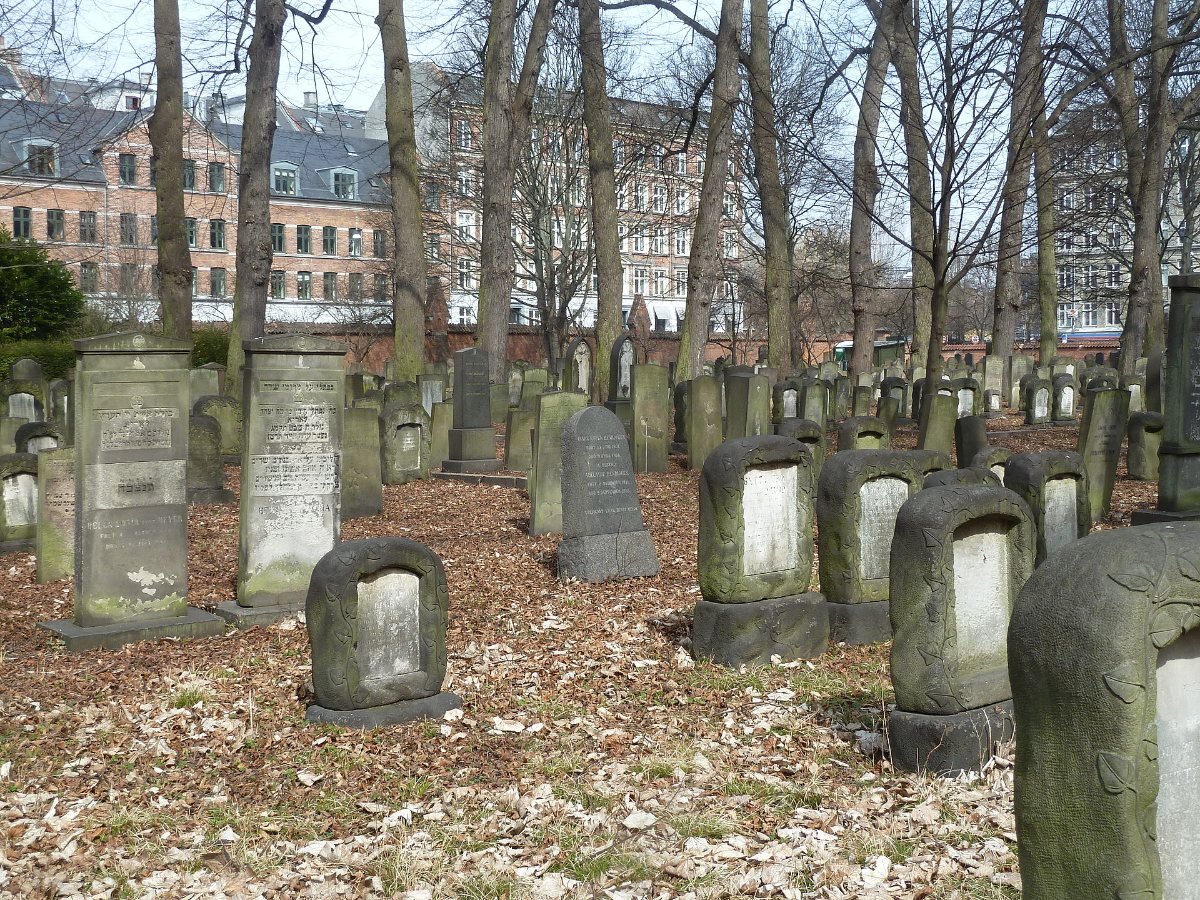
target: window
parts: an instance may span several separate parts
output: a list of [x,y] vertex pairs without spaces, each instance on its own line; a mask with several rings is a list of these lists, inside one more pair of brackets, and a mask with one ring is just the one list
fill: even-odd
[[472,145],[472,140],[471,127],[469,121],[463,120],[459,120],[456,125],[457,146],[461,149],[471,149]]
[[646,253],[646,237],[643,231],[636,229],[633,234],[632,238],[633,252],[640,253]]
[[674,277],[674,295],[678,298],[685,298],[687,294],[687,269],[680,268],[676,268],[673,273]]
[[349,297],[351,301],[360,302],[363,298],[363,275],[360,273],[351,273],[349,276]]
[[120,286],[120,293],[126,296],[132,296],[138,294],[139,272],[139,266],[134,263],[122,263],[119,270]]
[[697,175],[703,175],[705,170],[705,157],[701,154],[697,159]]
[[427,257],[432,260],[439,259],[440,253],[441,235],[436,233],[430,233],[426,235],[427,247]]
[[514,305],[510,307],[510,314],[508,322],[511,325],[519,325],[523,323],[523,314],[522,307],[518,305]]
[[1112,223],[1109,228],[1108,240],[1110,247],[1120,247],[1123,241],[1123,235],[1121,226],[1117,223]]
[[458,258],[457,265],[457,284],[459,289],[464,290],[469,290],[473,289],[473,267],[472,260],[466,257]]
[[1121,312],[1121,304],[1116,301],[1111,301],[1106,304],[1105,317],[1105,324],[1108,326],[1116,326],[1118,327],[1122,325]]
[[723,196],[723,212],[726,217],[732,217],[735,212],[735,198],[733,194],[727,191]]
[[285,276],[283,271],[279,270],[272,270],[270,277],[269,291],[271,299],[283,299],[285,286]]
[[149,182],[150,186],[155,187],[157,186],[157,158],[152,156],[149,161],[149,165],[148,169],[149,173]]
[[635,268],[633,275],[633,293],[636,295],[643,295],[646,293],[647,281],[647,270],[644,268]]
[[1059,329],[1066,329],[1070,327],[1071,315],[1068,304],[1059,304],[1057,308],[1057,321]]
[[1064,212],[1071,211],[1074,205],[1074,199],[1072,189],[1062,189],[1058,192],[1057,201],[1057,206],[1060,211]]
[[65,214],[63,210],[59,209],[48,209],[46,214],[47,218],[47,236],[48,240],[57,241],[65,240]]
[[592,293],[598,294],[599,288],[599,281],[598,268],[594,267],[593,266],[591,274],[591,289]]
[[186,159],[183,162],[182,174],[183,178],[183,190],[195,190],[195,164],[194,160]]
[[667,228],[661,226],[656,228],[651,240],[650,253],[656,255],[663,255],[665,252]]
[[323,274],[323,295],[326,300],[333,301],[337,299],[337,273],[327,272]]
[[375,274],[373,277],[373,297],[376,302],[382,303],[388,301],[388,289],[389,279],[386,274]]
[[192,272],[191,286],[192,296],[195,297],[198,295],[198,270],[196,267],[192,267],[191,274]]
[[334,172],[332,180],[333,194],[340,199],[352,200],[356,198],[356,175],[352,172]]
[[655,144],[651,149],[651,164],[653,169],[657,171],[663,171],[665,158],[662,146]]
[[554,217],[552,224],[552,243],[555,249],[560,249],[563,247],[565,233],[563,220],[559,217]]
[[1084,283],[1084,287],[1091,289],[1099,288],[1099,270],[1097,265],[1089,264],[1084,267],[1083,273]]
[[216,193],[224,193],[226,189],[225,178],[225,167],[223,163],[215,162],[208,163],[208,178],[209,192]]
[[214,219],[210,223],[210,245],[212,249],[225,249],[225,220]]
[[1097,211],[1100,206],[1100,192],[1098,188],[1094,186],[1087,186],[1084,191],[1084,202],[1086,211],[1091,212]]
[[84,262],[80,264],[80,273],[79,280],[80,290],[89,294],[98,292],[98,267],[96,263],[88,262]]
[[475,216],[473,211],[459,210],[456,216],[456,222],[459,241],[465,243],[469,242],[473,239],[474,233]]
[[667,190],[665,185],[655,185],[653,189],[653,211],[657,213],[665,213],[666,205]]
[[1082,327],[1095,327],[1098,323],[1097,305],[1092,302],[1086,302],[1082,304],[1081,319],[1080,323]]
[[570,188],[570,203],[574,206],[578,207],[584,205],[586,201],[586,186],[584,181],[580,178],[573,181]]
[[212,268],[210,274],[210,296],[214,298],[222,298],[226,296],[226,271],[222,268]]
[[311,247],[311,226],[307,225],[298,225],[296,228],[296,252],[302,254],[309,254],[312,252]]
[[1122,283],[1122,279],[1121,264],[1111,263],[1107,265],[1107,286],[1110,288],[1119,288]]
[[197,220],[194,218],[185,218],[185,228],[188,248],[194,248],[197,246]]
[[471,170],[466,167],[459,167],[456,172],[456,191],[459,196],[470,197],[473,193],[474,180]]
[[52,176],[56,174],[56,149],[53,145],[46,143],[30,143],[27,148],[27,169],[30,174],[41,176]]
[[119,180],[122,185],[136,185],[136,159],[135,155],[123,153],[119,155]]
[[1056,235],[1055,242],[1057,251],[1068,251],[1074,249],[1074,236],[1069,233],[1063,233],[1061,232]]
[[655,269],[653,273],[653,295],[660,297],[667,295],[667,275],[666,270],[659,269]]
[[296,195],[297,191],[297,185],[296,170],[291,167],[275,167],[273,170],[273,191],[278,194],[290,196]]
[[627,251],[627,235],[628,231],[627,226],[618,223],[618,231],[619,251],[623,253]]
[[1061,265],[1057,267],[1057,282],[1059,290],[1071,290],[1074,286],[1074,271],[1072,266]]
[[328,255],[336,255],[337,251],[337,229],[332,226],[324,226],[322,229],[322,238],[323,254]]
[[13,223],[12,236],[16,239],[30,239],[32,236],[32,212],[30,208],[26,207],[13,207]]
[[124,245],[136,245],[138,240],[137,233],[137,216],[133,213],[121,213],[119,220],[120,243]]
[[431,211],[437,211],[440,207],[441,188],[436,184],[428,183],[425,185],[424,198],[424,209]]
[[690,249],[690,231],[686,228],[675,228],[675,255],[680,256],[685,256],[689,255]]
[[690,194],[686,189],[682,188],[676,190],[674,209],[676,214],[685,214],[689,212],[690,206]]
[[79,213],[79,242],[92,243],[97,242],[96,212],[92,211],[83,211]]
[[624,143],[619,141],[614,141],[613,147],[614,165],[619,166],[624,165],[626,161],[626,149]]
[[675,161],[675,170],[677,174],[687,174],[688,168],[686,151],[679,151],[676,156]]
[[617,186],[616,196],[618,209],[622,209],[626,208],[627,196],[626,186],[623,182]]
[[376,258],[385,258],[387,254],[387,249],[386,232],[383,230],[377,229],[373,231],[373,256]]
[[311,272],[299,271],[297,274],[297,299],[304,301],[310,300],[312,296],[312,290],[311,281],[312,277]]
[[730,259],[736,259],[738,256],[737,231],[724,231],[724,257]]
[[645,186],[641,184],[636,184],[634,190],[634,211],[645,211],[646,207],[646,190]]
[[465,306],[459,306],[457,313],[457,324],[469,324],[469,320],[470,308]]
[[284,253],[285,226],[280,223],[272,223],[270,227],[271,231],[272,253]]
[[351,228],[349,231],[349,248],[348,252],[351,257],[361,257],[363,252],[363,240],[362,229],[358,228]]

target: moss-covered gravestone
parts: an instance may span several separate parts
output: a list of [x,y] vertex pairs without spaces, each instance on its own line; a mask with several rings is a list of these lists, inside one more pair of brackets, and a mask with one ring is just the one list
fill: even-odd
[[672,453],[687,451],[687,403],[690,381],[683,381],[674,385],[672,393],[673,430],[672,441],[670,449]]
[[881,418],[870,416],[854,416],[843,421],[838,428],[838,451],[855,450],[882,450],[890,448],[890,435],[886,424]]
[[66,379],[55,379],[48,384],[49,415],[48,419],[58,426],[64,436],[67,445],[73,444],[74,428],[74,410],[73,385],[71,381]]
[[829,616],[823,596],[809,591],[813,553],[812,528],[812,496],[814,476],[809,450],[800,442],[777,435],[726,441],[706,460],[700,484],[699,571],[702,600],[698,602],[694,615],[693,655],[731,666],[769,663],[774,656],[786,660],[819,656],[828,644]]
[[713,376],[701,375],[688,382],[687,417],[686,427],[687,437],[688,469],[701,469],[709,454],[723,442],[723,428],[721,412],[721,383]]
[[244,421],[242,403],[235,398],[220,395],[202,397],[192,405],[192,414],[210,416],[219,422],[221,430],[220,451],[223,456],[234,461],[238,460],[242,451]]
[[1033,372],[1034,364],[1032,357],[1025,355],[1015,355],[1010,358],[1009,370],[1007,378],[1007,391],[1005,401],[1010,408],[1015,410],[1021,407],[1022,401],[1020,383],[1025,376]]
[[985,467],[965,467],[952,469],[941,469],[930,473],[925,476],[922,489],[937,487],[964,485],[988,485],[998,487],[1003,487],[1001,479]]
[[1051,420],[1054,424],[1073,425],[1076,420],[1076,410],[1077,386],[1073,377],[1064,373],[1055,377],[1053,381],[1052,394]]
[[431,415],[430,430],[430,463],[431,469],[436,471],[442,467],[449,454],[449,433],[453,419],[453,413],[452,404],[448,402],[434,404]]
[[799,411],[800,417],[817,423],[823,428],[832,412],[831,401],[833,389],[828,381],[812,377],[803,379]]
[[[562,540],[558,548],[558,573],[561,580],[572,578],[593,582],[652,576],[659,572],[659,564],[651,538],[644,525],[638,499],[636,482],[623,426],[614,413],[601,407],[588,407],[573,414],[562,430],[561,451]],[[637,375],[635,366],[635,396]]]
[[28,423],[29,419],[0,415],[0,454],[16,453],[16,434],[21,427]]
[[65,437],[60,429],[55,424],[48,422],[28,422],[17,430],[14,440],[17,453],[32,453],[36,455],[42,451],[55,449],[68,445]]
[[379,415],[371,408],[350,408],[343,412],[343,452],[341,512],[342,520],[371,516],[382,512],[384,499],[383,490]]
[[37,520],[38,496],[38,464],[36,455],[29,453],[0,454],[0,554],[33,548],[35,543]]
[[343,343],[305,335],[279,335],[246,342],[246,364],[243,376],[243,407],[246,412],[242,460],[238,589],[236,602],[219,603],[216,611],[240,627],[271,622],[302,609],[314,565],[339,541],[341,518],[342,431],[344,402]]
[[1005,486],[1021,497],[1031,511],[1036,530],[1037,541],[1035,563],[1039,565],[1088,533],[1092,524],[1087,487],[1087,476],[1079,455],[1070,451],[1046,451],[1037,453],[1016,454],[1009,458],[1005,474]]
[[198,505],[232,503],[235,496],[225,486],[225,477],[220,444],[220,424],[213,417],[192,415],[189,419],[189,432],[187,478],[187,503]]
[[308,707],[306,720],[357,728],[372,728],[441,715],[462,705],[458,696],[441,690],[446,675],[446,635],[449,605],[448,589],[442,562],[428,547],[407,539],[390,537],[345,541],[326,554],[314,568],[305,606],[306,623],[313,654],[313,681],[316,703]]
[[72,577],[74,573],[75,477],[73,448],[66,448],[44,451],[38,455],[37,526],[36,536],[37,580],[41,583]]
[[12,377],[0,382],[0,411],[12,418],[20,418],[29,421],[44,421],[46,408],[45,399],[45,382],[33,379]]
[[906,419],[909,415],[910,386],[904,378],[891,376],[882,380],[880,388],[881,392],[881,401],[885,398],[890,398],[896,401],[897,417]]
[[1165,426],[1165,417],[1159,413],[1143,411],[1130,414],[1127,430],[1128,437],[1127,458],[1127,468],[1129,477],[1134,480],[1157,481],[1159,476],[1159,451]]
[[428,478],[431,472],[430,457],[430,418],[420,404],[406,404],[395,402],[386,405],[378,420],[379,439],[382,457],[383,483],[397,485]]
[[979,450],[970,462],[970,466],[974,468],[985,468],[992,472],[1002,484],[1005,480],[1007,466],[1012,453],[1006,448],[1002,447],[986,446]]
[[802,390],[800,380],[793,378],[788,378],[776,382],[772,387],[772,423],[777,426],[786,419],[793,419],[800,417],[800,405]]
[[69,650],[115,647],[133,641],[166,637],[190,637],[220,633],[225,628],[220,618],[188,606],[186,474],[189,437],[189,391],[188,366],[191,344],[142,333],[121,333],[76,341],[78,398],[75,467],[75,607],[73,620],[39,624],[64,639]]
[[583,394],[572,392],[551,392],[540,394],[537,399],[537,412],[533,438],[534,462],[528,481],[528,490],[530,502],[530,517],[529,534],[536,535],[562,532],[562,434],[567,422],[573,415],[587,406],[587,398]]
[[1076,449],[1087,472],[1088,494],[1092,521],[1096,523],[1108,515],[1120,452],[1128,420],[1128,393],[1117,387],[1088,390],[1083,420],[1081,425]]
[[1100,532],[1072,545],[1034,573],[1016,601],[1009,633],[1009,666],[1017,723],[1015,806],[1020,866],[1025,900],[1075,900],[1081,898],[1160,900],[1196,897],[1200,834],[1195,814],[1200,768],[1200,604],[1200,523],[1167,523]]
[[960,467],[970,466],[976,454],[988,445],[988,438],[985,419],[981,416],[967,416],[957,419],[954,426],[956,455],[957,462]]
[[751,374],[738,374],[731,369],[726,375],[726,407],[727,415],[726,434],[728,439],[757,436],[771,433],[770,407],[771,401],[770,384],[766,376]]
[[864,385],[854,385],[850,403],[850,412],[852,417],[869,417],[874,404],[875,394],[874,388],[870,384]]
[[954,395],[942,393],[940,389],[937,393],[931,393],[925,400],[922,412],[918,446],[922,449],[950,454],[954,445],[954,430],[959,408],[957,399]]
[[820,589],[829,603],[831,639],[854,645],[883,641],[890,637],[888,564],[898,509],[920,489],[928,472],[952,467],[948,455],[927,451],[841,450],[826,460],[819,479],[815,506],[818,523]]
[[530,470],[532,459],[532,439],[531,435],[536,419],[536,403],[531,410],[519,407],[509,408],[505,435],[504,468],[509,471],[526,472]]
[[1025,383],[1025,399],[1026,425],[1048,424],[1051,419],[1051,405],[1052,387],[1049,381],[1043,378],[1035,376],[1028,377]]
[[957,402],[956,411],[956,418],[979,415],[981,408],[981,393],[978,382],[971,378],[963,378],[952,379],[951,389]]
[[804,419],[793,419],[780,424],[776,429],[779,436],[791,438],[807,445],[811,455],[814,472],[814,487],[827,454],[827,443],[825,430],[818,423]]
[[223,377],[224,367],[219,371],[208,366],[193,368],[189,371],[189,392],[192,405],[203,397],[220,395],[223,391]]
[[1006,639],[1012,605],[1033,569],[1034,527],[1024,503],[1011,492],[997,486],[978,484],[926,488],[903,505],[897,519],[890,561],[892,642],[891,673],[897,708],[889,714],[888,729],[893,764],[905,770],[948,773],[979,769],[992,755],[995,743],[1012,737],[1012,720]]
[[668,404],[670,393],[667,367],[653,364],[641,364],[633,366],[632,375],[631,445],[634,468],[636,472],[667,472],[667,467],[670,418]]

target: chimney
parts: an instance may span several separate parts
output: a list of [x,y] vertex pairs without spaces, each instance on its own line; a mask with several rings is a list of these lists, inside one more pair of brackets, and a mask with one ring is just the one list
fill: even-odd
[[190,91],[183,91],[182,101],[183,107],[185,111],[191,112],[192,108],[192,99]]
[[315,109],[317,106],[317,93],[314,91],[305,91],[303,95],[303,106],[308,109]]
[[152,72],[150,71],[140,72],[139,75],[141,84],[147,86],[151,85],[152,77]]

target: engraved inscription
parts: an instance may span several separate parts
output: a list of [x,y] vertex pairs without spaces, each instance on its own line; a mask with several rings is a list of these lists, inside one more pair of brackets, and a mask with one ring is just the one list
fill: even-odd
[[797,499],[799,466],[793,464],[751,467],[745,474],[743,497],[743,572],[748,575],[790,570],[796,567],[799,560],[800,530]]
[[421,427],[418,423],[398,426],[395,437],[395,458],[397,467],[402,470],[418,470],[421,465]]
[[86,493],[88,509],[106,510],[174,504],[184,504],[186,500],[186,460],[159,460],[148,461],[95,464],[85,466]]
[[264,420],[266,441],[272,443],[286,443],[309,444],[328,443],[330,439],[330,422],[333,410],[327,405],[301,405],[283,406],[260,406],[259,411]]
[[909,497],[909,486],[905,480],[897,477],[887,476],[866,481],[859,489],[860,511],[859,536],[861,577],[865,580],[888,578],[889,574],[891,545],[899,510]]
[[251,456],[249,472],[253,494],[259,496],[278,496],[328,494],[338,490],[338,453],[291,455],[270,454]]
[[631,515],[640,517],[640,509],[637,502],[636,485],[628,460],[627,442],[623,435],[596,435],[592,436],[580,436],[586,462],[584,484],[588,499],[585,512],[586,517]]
[[99,422],[99,450],[104,451],[147,450],[163,450],[172,448],[172,421],[178,413],[173,408],[144,408],[140,409],[116,409],[96,410],[95,415]]
[[257,386],[260,392],[273,392],[289,394],[312,393],[332,393],[337,391],[337,385],[331,381],[260,381]]
[[417,672],[420,668],[420,578],[406,570],[384,569],[358,582],[358,633],[357,660],[362,679],[383,678]]

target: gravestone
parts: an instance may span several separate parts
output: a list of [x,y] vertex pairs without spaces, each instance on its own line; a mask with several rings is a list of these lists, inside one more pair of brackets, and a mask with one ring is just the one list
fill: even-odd
[[523,360],[517,360],[510,363],[509,367],[508,388],[508,402],[510,406],[516,406],[520,404],[525,369],[529,367],[529,363]]
[[532,438],[531,434],[536,418],[536,396],[532,408],[528,409],[519,406],[509,410],[505,438],[504,470],[520,472],[529,472],[532,461]]
[[626,428],[627,434],[631,435],[632,417],[632,368],[636,361],[635,347],[629,335],[625,333],[615,341],[610,351],[609,392],[605,406],[616,414]]
[[225,486],[225,476],[222,456],[220,452],[220,424],[210,416],[191,415],[189,420],[188,460],[186,477],[187,487],[187,501],[189,505],[234,503],[235,497]]
[[1034,360],[1028,355],[1013,355],[1011,359],[1006,400],[1010,408],[1015,410],[1021,407],[1022,399],[1020,384],[1023,377],[1032,373],[1034,369]]
[[998,396],[1002,394],[1004,383],[1005,357],[989,354],[982,359],[980,364],[981,380],[981,393],[985,395],[987,391],[994,391]]
[[189,343],[131,331],[75,341],[78,400],[75,457],[75,604],[73,620],[38,623],[64,640],[69,651],[116,647],[133,641],[166,637],[192,637],[218,634],[225,628],[220,618],[187,605],[188,564],[186,476],[189,432]]
[[37,524],[35,541],[37,561],[37,579],[40,584],[72,577],[74,573],[75,523],[75,468],[73,448],[43,451],[37,458]]
[[0,416],[0,454],[6,454],[16,452],[16,435],[20,428],[30,422],[26,419],[7,416]]
[[421,404],[422,400],[420,387],[413,381],[401,381],[397,382],[389,382],[382,388],[382,401],[380,409],[389,404],[397,404],[411,406]]
[[1129,409],[1130,413],[1142,412],[1146,410],[1146,399],[1145,376],[1141,374],[1122,376],[1120,384],[1130,395]]
[[28,453],[0,454],[0,554],[35,548],[38,502],[38,470],[37,455]]
[[533,440],[534,450],[533,468],[530,473],[528,484],[530,503],[530,519],[529,532],[532,536],[562,532],[562,436],[564,428],[573,415],[587,406],[587,399],[583,394],[572,392],[553,392],[539,394]]
[[1046,424],[1050,422],[1051,414],[1051,397],[1052,387],[1050,382],[1043,378],[1035,376],[1026,383],[1025,394],[1026,414],[1025,425]]
[[757,436],[770,433],[770,408],[771,398],[769,381],[762,375],[739,375],[735,370],[742,367],[735,367],[726,373],[726,406],[727,412],[726,439]]
[[992,390],[985,390],[983,398],[983,413],[984,417],[990,419],[999,418],[1004,415],[1002,405],[1002,393]]
[[316,702],[307,708],[306,721],[367,729],[427,718],[436,719],[461,706],[460,698],[442,690],[447,664],[445,640],[448,623],[449,599],[445,572],[438,556],[425,545],[403,538],[383,537],[342,542],[315,565],[305,604],[306,623],[312,650],[312,681]]
[[430,419],[420,404],[389,403],[378,420],[378,431],[382,462],[382,480],[384,484],[397,485],[429,478],[431,473],[430,452]]
[[[645,528],[638,500],[637,489],[624,428],[613,412],[599,407],[589,407],[574,413],[562,429],[561,446],[562,471],[561,480],[562,529],[563,537],[558,546],[558,573],[561,580],[576,578],[590,583],[657,575],[659,564],[649,532]],[[634,371],[635,414],[638,388],[639,366]]]
[[877,416],[882,422],[890,435],[896,424],[896,422],[899,417],[899,403],[894,397],[886,396],[882,396],[879,400],[877,406]]
[[782,437],[787,437],[805,444],[809,449],[812,462],[814,477],[814,487],[827,454],[826,430],[815,422],[804,419],[787,420],[777,427],[777,434]]
[[670,395],[667,368],[652,364],[633,365],[631,390],[632,402],[631,414],[633,463],[636,472],[667,472],[669,415],[668,402]]
[[977,453],[988,445],[988,438],[985,419],[980,416],[969,416],[960,418],[955,423],[955,443],[957,464],[961,469],[970,466]]
[[776,382],[772,387],[772,423],[776,425],[787,419],[800,417],[801,385],[797,379],[789,378]]
[[960,378],[951,380],[950,387],[957,402],[956,411],[956,417],[960,417],[978,415],[980,410],[980,391],[978,383],[973,378]]
[[67,445],[73,444],[74,434],[74,403],[72,395],[73,386],[70,380],[64,379],[55,379],[48,384],[49,420],[58,426],[64,436]]
[[342,466],[341,479],[341,517],[343,521],[376,515],[384,510],[381,437],[381,419],[373,409],[353,408],[343,412]]
[[802,383],[799,411],[800,418],[816,422],[823,428],[830,415],[831,385],[823,380],[806,378]]
[[821,594],[809,591],[813,557],[812,524],[813,469],[807,447],[780,435],[729,440],[708,457],[700,482],[699,571],[702,598],[695,608],[692,653],[697,659],[706,658],[730,667],[769,664],[774,656],[784,661],[819,656],[828,644],[829,614]]
[[537,396],[549,389],[549,373],[547,369],[530,367],[525,370],[519,404],[520,408],[531,411],[535,410]]
[[37,454],[46,450],[54,450],[67,445],[64,435],[56,425],[48,422],[29,422],[18,428],[14,438],[16,453],[30,453]]
[[882,450],[890,448],[890,435],[885,422],[880,418],[869,416],[857,416],[846,419],[838,428],[838,451],[853,450]]
[[1007,448],[995,446],[987,446],[980,449],[969,463],[972,468],[987,468],[1003,484],[1006,478],[1008,464],[1011,454]]
[[689,469],[700,469],[709,455],[723,440],[723,428],[721,416],[720,384],[714,376],[702,375],[688,382],[687,409],[687,464]]
[[242,452],[244,423],[242,403],[231,397],[218,395],[202,397],[192,405],[192,414],[200,416],[210,416],[218,421],[221,429],[220,448],[221,454],[232,461],[238,461]]
[[1130,480],[1157,481],[1159,474],[1159,451],[1166,421],[1162,414],[1151,412],[1137,412],[1130,415],[1128,425],[1127,469]]
[[839,421],[844,419],[850,415],[853,407],[852,388],[850,380],[846,375],[839,375],[834,382],[832,401],[833,405],[832,412],[835,419]]
[[1145,408],[1149,411],[1165,412],[1163,384],[1163,351],[1156,351],[1148,356],[1145,369],[1146,389]]
[[880,387],[881,393],[880,402],[887,398],[893,399],[897,405],[897,417],[902,418],[908,418],[909,412],[910,389],[907,381],[901,377],[888,377],[883,380]]
[[495,434],[492,424],[491,388],[488,378],[488,354],[474,347],[454,353],[453,427],[449,430],[448,443],[449,458],[443,463],[443,470],[449,472],[487,473],[499,470],[503,463],[496,457]]
[[1015,814],[1020,867],[1026,900],[1109,897],[1160,900],[1194,897],[1200,836],[1194,817],[1200,759],[1196,689],[1200,658],[1196,549],[1200,544],[1200,523],[1177,522],[1099,532],[1069,547],[1032,575],[1015,603],[1009,634],[1009,671],[1016,714]]
[[431,471],[442,469],[449,454],[449,432],[452,424],[453,414],[452,404],[448,402],[443,402],[434,405],[431,416],[430,429],[430,447],[429,454]]
[[0,383],[0,411],[13,418],[20,418],[29,421],[43,421],[45,417],[45,386],[43,382],[14,379],[10,378]]
[[875,393],[874,388],[870,385],[860,385],[854,387],[851,400],[851,416],[856,417],[864,417],[871,415]]
[[1054,424],[1067,425],[1075,425],[1076,417],[1076,401],[1077,393],[1075,381],[1071,376],[1064,374],[1055,377],[1053,382],[1052,409],[1051,419]]
[[567,391],[579,392],[591,397],[593,390],[592,378],[593,364],[591,347],[583,337],[579,335],[568,344],[561,363],[563,368],[560,384],[562,390]]
[[1009,458],[1005,474],[1005,486],[1022,498],[1030,510],[1036,530],[1037,540],[1035,563],[1039,565],[1089,533],[1092,522],[1087,487],[1087,477],[1080,455],[1070,451],[1043,451],[1045,452],[1015,454]]
[[1087,475],[1088,492],[1092,521],[1096,523],[1108,515],[1120,452],[1128,418],[1128,393],[1118,388],[1091,389],[1087,394],[1084,416],[1078,439],[1076,451],[1082,458]]
[[958,417],[958,401],[956,397],[938,392],[930,394],[925,400],[918,441],[918,448],[935,451],[949,455],[953,448],[955,423]]
[[819,479],[816,503],[818,526],[818,558],[821,591],[829,603],[831,639],[853,645],[884,641],[890,636],[887,602],[889,553],[899,507],[920,489],[928,472],[952,467],[948,455],[931,451],[841,450],[826,460]]
[[210,367],[198,367],[189,370],[189,394],[192,406],[202,398],[208,396],[220,396],[223,391],[223,366],[221,373]]
[[686,452],[687,446],[687,401],[690,382],[684,381],[674,385],[672,396],[673,424],[673,434],[671,452]]
[[988,485],[998,487],[1003,487],[1002,480],[988,468],[968,466],[961,468],[937,470],[926,475],[923,482],[922,490],[934,487],[940,487],[966,485]]
[[343,344],[306,335],[288,335],[260,338],[247,342],[242,391],[246,416],[242,459],[238,587],[236,601],[218,604],[217,613],[239,626],[270,623],[302,609],[314,565],[338,542],[341,519],[342,432],[344,403]]
[[897,708],[888,715],[888,734],[893,764],[904,770],[947,774],[981,770],[992,756],[997,743],[1012,739],[1012,710],[1006,639],[1012,606],[1033,569],[1034,527],[1025,504],[1009,490],[985,484],[927,487],[904,504],[897,517],[890,562],[890,613],[893,636],[890,665]]
[[417,376],[417,385],[422,407],[427,415],[431,415],[433,404],[442,402],[445,398],[445,376],[440,374],[422,374]]

